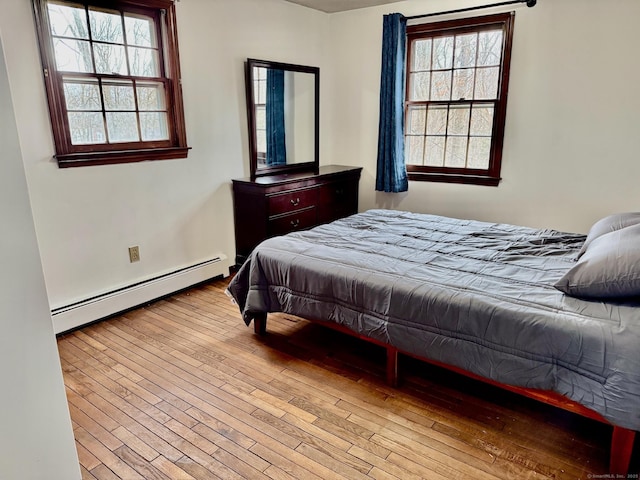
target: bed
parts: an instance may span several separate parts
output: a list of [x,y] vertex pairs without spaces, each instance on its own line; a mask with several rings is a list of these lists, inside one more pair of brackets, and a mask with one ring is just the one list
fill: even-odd
[[640,430],[640,303],[637,298],[596,300],[571,297],[557,287],[584,253],[585,235],[397,211],[371,210],[312,229],[270,239],[257,247],[227,287],[238,305],[247,326],[253,321],[257,333],[265,334],[268,312],[285,312],[347,332],[387,348],[387,381],[397,383],[397,353],[407,354],[612,425],[611,472],[627,473],[636,430]]

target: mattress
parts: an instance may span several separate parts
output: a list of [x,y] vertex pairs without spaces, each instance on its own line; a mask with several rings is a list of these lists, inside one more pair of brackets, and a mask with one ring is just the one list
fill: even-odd
[[230,283],[229,291],[239,305],[244,320],[248,325],[257,313],[284,312],[313,320],[332,321],[360,334],[391,345],[404,352],[455,366],[500,383],[557,392],[601,414],[609,423],[640,431],[640,303],[588,301],[564,295],[552,286],[574,264],[585,237],[578,234],[388,210],[371,210],[312,229],[270,239],[258,246]]

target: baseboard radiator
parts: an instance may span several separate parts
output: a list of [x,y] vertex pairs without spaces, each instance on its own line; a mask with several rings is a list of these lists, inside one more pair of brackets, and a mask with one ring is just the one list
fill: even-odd
[[222,254],[212,259],[127,286],[61,307],[55,308],[51,311],[55,334],[62,333],[127,310],[178,291],[204,281],[217,277],[228,276],[229,272],[227,257]]

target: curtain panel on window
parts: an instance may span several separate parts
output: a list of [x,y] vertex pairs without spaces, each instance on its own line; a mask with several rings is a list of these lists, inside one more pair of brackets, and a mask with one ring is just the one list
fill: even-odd
[[287,164],[286,155],[285,124],[284,74],[284,70],[269,68],[267,71],[266,88],[267,92],[266,97],[266,136],[267,140],[266,159],[266,165],[271,166],[283,165]]
[[408,190],[408,181],[404,155],[404,107],[405,85],[406,39],[406,18],[400,14],[397,13],[383,16],[382,64],[380,99],[380,111],[376,187],[376,191],[393,192],[403,192]]

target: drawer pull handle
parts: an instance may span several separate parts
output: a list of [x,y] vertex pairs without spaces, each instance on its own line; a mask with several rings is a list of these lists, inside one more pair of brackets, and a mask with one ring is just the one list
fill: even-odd
[[345,192],[343,188],[340,188],[336,189],[336,193],[339,197],[340,196],[344,195]]
[[293,219],[290,223],[293,228],[297,228],[299,226],[300,222],[299,218],[294,220]]
[[300,199],[298,198],[294,199],[296,200],[292,199],[290,201],[292,206],[298,206],[300,203]]

